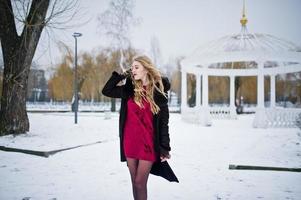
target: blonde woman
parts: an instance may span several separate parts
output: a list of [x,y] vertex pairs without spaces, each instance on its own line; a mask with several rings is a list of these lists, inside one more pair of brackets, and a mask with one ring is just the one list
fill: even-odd
[[[120,74],[114,71],[102,90],[103,94],[109,97],[116,98],[121,98],[121,103],[119,123],[120,149],[121,161],[127,161],[127,165],[129,169],[132,185],[134,200],[142,200],[147,199],[147,181],[150,173],[161,176],[170,181],[178,182],[177,178],[174,174],[166,161],[170,156],[169,122],[169,116],[167,92],[170,88],[170,84],[167,78],[161,76],[160,72],[155,67],[151,61],[147,56],[138,56],[133,59],[131,70]],[[118,83],[126,78],[125,85],[118,86]]]

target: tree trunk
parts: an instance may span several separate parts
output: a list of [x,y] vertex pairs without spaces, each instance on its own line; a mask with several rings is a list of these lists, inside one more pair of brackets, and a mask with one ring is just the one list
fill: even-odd
[[[27,79],[29,71],[30,65],[26,66],[21,62],[18,67],[12,63],[16,62],[10,62],[4,67],[3,89],[1,101],[0,120],[0,135],[11,134],[23,133],[29,130],[29,123],[27,114],[26,109],[26,101],[27,83]],[[21,74],[15,69],[24,67],[23,75],[19,75]]]
[[29,122],[26,110],[26,98],[28,77],[32,61],[41,33],[45,25],[45,19],[50,0],[34,0],[32,1],[29,13],[26,19],[26,23],[20,36],[17,34],[14,16],[10,0],[0,0],[0,36],[3,54],[4,68],[3,87],[0,111],[0,135],[15,134],[24,133],[29,131]]

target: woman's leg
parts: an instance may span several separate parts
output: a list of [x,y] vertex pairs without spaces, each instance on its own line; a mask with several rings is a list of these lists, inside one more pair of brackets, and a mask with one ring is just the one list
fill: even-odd
[[134,186],[136,194],[136,199],[139,200],[146,200],[147,198],[147,182],[153,163],[154,162],[143,160],[139,160],[138,164],[138,168],[137,168],[135,177],[134,182]]
[[131,177],[132,187],[133,191],[133,195],[134,199],[138,199],[137,198],[135,187],[135,180],[137,172],[138,164],[138,160],[136,159],[131,158],[127,158],[127,166],[128,166]]

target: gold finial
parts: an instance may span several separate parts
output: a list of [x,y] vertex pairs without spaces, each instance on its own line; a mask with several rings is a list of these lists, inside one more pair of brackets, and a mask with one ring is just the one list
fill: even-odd
[[243,10],[242,17],[240,21],[240,22],[242,26],[246,26],[246,25],[248,21],[245,14],[245,0],[243,2]]

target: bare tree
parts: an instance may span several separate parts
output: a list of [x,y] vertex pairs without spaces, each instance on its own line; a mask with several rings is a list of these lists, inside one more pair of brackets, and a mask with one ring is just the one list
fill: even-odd
[[186,57],[182,56],[179,56],[175,58],[176,68],[172,73],[171,78],[171,91],[175,92],[177,94],[178,100],[178,104],[181,104],[181,72],[181,61]]
[[134,17],[133,13],[134,5],[134,0],[112,0],[109,5],[109,8],[102,13],[98,16],[99,28],[100,35],[104,35],[110,38],[113,47],[120,52],[119,64],[120,68],[124,71],[125,67],[125,59],[124,50],[130,46],[130,42],[129,35],[131,27],[139,23],[139,19]]
[[151,42],[150,46],[151,44],[150,50],[151,56],[156,67],[162,68],[163,62],[160,46],[159,41],[157,37],[154,36],[151,38]]
[[[139,20],[133,16],[134,2],[133,0],[112,0],[109,5],[109,8],[99,15],[98,18],[100,30],[101,35],[105,35],[111,39],[111,43],[115,50],[119,51],[119,66],[122,72],[126,70],[124,50],[130,47],[130,43],[129,36],[130,29],[133,25],[137,25]],[[111,97],[111,111],[115,111],[115,99]]]
[[26,94],[28,81],[28,77],[32,60],[36,50],[42,32],[45,27],[58,28],[62,28],[62,25],[73,19],[79,4],[77,0],[68,0],[64,1],[52,0],[0,0],[0,37],[4,63],[3,84],[0,112],[0,135],[25,133],[25,132],[29,131],[29,122],[26,110]]

